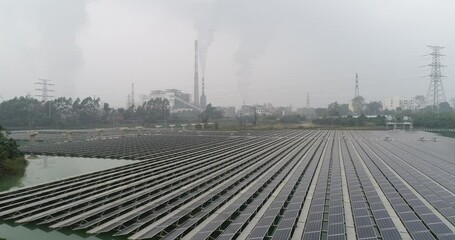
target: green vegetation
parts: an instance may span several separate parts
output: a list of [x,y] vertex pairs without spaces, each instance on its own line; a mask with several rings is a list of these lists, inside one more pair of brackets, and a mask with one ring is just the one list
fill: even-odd
[[442,136],[453,138],[455,138],[455,132],[448,132],[443,131],[439,132],[432,132],[438,134]]
[[161,125],[182,123],[205,122],[223,118],[222,113],[215,108],[209,103],[205,111],[201,113],[195,110],[190,110],[172,113],[171,112],[169,100],[162,98],[151,99],[138,106],[132,106],[126,109],[122,108],[111,108],[109,103],[103,103],[100,98],[96,98],[88,97],[83,99],[77,98],[75,99],[62,97],[49,101],[43,102],[28,96],[26,97],[17,97],[0,103],[0,124],[11,129],[28,129],[51,128],[55,129],[76,128],[85,128],[108,127],[129,126],[142,125],[147,127],[159,124]]
[[26,97],[18,97],[5,101],[0,104],[0,124],[11,129],[63,128],[85,128],[108,127],[131,124],[147,124],[168,122],[170,114],[170,109],[169,102],[165,99],[157,98],[148,101],[139,106],[131,107],[127,109],[121,108],[115,109],[110,107],[109,103],[102,103],[100,98],[96,98],[88,97],[81,100],[80,98],[75,99],[62,97],[51,101],[43,102],[28,96]]
[[385,117],[380,115],[376,117],[370,118],[368,118],[364,115],[359,116],[355,118],[353,116],[349,115],[346,117],[337,116],[335,117],[327,117],[316,119],[313,120],[313,123],[319,125],[328,125],[346,127],[368,127],[385,126]]
[[421,111],[423,112],[418,112],[413,114],[414,125],[415,127],[426,128],[447,128],[451,129],[455,128],[455,113],[454,111],[448,112],[441,112],[437,113],[430,111]]
[[[216,123],[205,128],[224,130],[233,130],[257,128],[274,128],[278,125],[283,126],[309,124],[316,127],[323,126],[332,127],[379,128],[385,125],[385,116],[389,115],[401,120],[403,116],[412,116],[414,128],[455,128],[455,112],[449,103],[445,102],[440,104],[437,108],[428,107],[424,108],[425,100],[424,96],[416,96],[414,100],[417,110],[404,110],[399,108],[392,110],[382,110],[382,103],[377,101],[367,102],[360,96],[353,99],[350,104],[334,102],[329,104],[326,108],[307,109],[308,111],[298,114],[289,110],[277,111],[267,114],[248,114],[237,116],[224,117],[223,112],[209,104],[204,112],[190,110],[171,112],[169,100],[161,98],[151,99],[139,105],[126,108],[112,108],[109,103],[102,102],[100,98],[89,97],[82,99],[78,98],[74,99],[63,97],[44,102],[28,97],[17,97],[0,103],[0,124],[10,129],[41,129],[46,128],[59,129],[96,128],[125,126],[130,127],[140,125],[147,127],[151,127],[155,125],[162,125],[201,122],[205,123],[210,122]],[[312,118],[312,123],[307,120]]]
[[18,150],[18,146],[16,142],[12,139],[6,137],[2,127],[0,125],[0,177],[9,174],[19,174],[19,175],[24,173],[27,162],[24,157],[22,153]]
[[[413,126],[416,128],[428,128],[451,129],[455,129],[455,110],[446,102],[441,103],[435,108],[429,106],[425,107],[425,97],[421,96],[416,96],[414,99],[416,109],[412,110],[406,110],[399,108],[399,107],[393,110],[382,110],[382,103],[374,101],[373,102],[365,103],[363,97],[359,96],[352,100],[352,108],[354,112],[350,111],[347,104],[330,103],[327,108],[318,108],[314,109],[317,118],[312,120],[315,125],[322,125],[342,127],[362,127],[385,126],[385,116],[392,116],[399,120],[406,116],[410,116],[413,121]],[[353,115],[357,115],[359,117],[353,117]]]

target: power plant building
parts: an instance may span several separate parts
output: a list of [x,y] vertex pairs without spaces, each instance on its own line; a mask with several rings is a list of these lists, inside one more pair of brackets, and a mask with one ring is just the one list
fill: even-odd
[[234,106],[230,106],[226,107],[216,106],[218,107],[214,107],[223,114],[223,117],[228,118],[235,118],[236,116],[236,107]]
[[397,110],[395,109],[400,108],[403,110],[413,110],[417,109],[417,105],[414,99],[402,99],[398,97],[393,97],[391,98],[385,99],[383,102],[383,109],[386,110]]
[[164,90],[153,90],[148,94],[141,97],[144,102],[150,100],[150,99],[163,98],[168,100],[171,108],[171,111],[174,112],[189,110],[193,110],[194,108],[190,102],[190,96],[192,96],[188,93],[185,93],[180,90],[176,89],[168,89]]

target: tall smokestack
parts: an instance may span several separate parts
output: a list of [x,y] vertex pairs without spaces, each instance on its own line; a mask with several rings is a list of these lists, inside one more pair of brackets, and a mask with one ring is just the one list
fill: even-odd
[[194,90],[193,103],[198,106],[199,106],[199,90],[198,73],[198,42],[199,41],[195,40],[195,66],[194,83]]
[[201,106],[204,110],[206,108],[207,104],[207,100],[205,94],[205,85],[204,76],[202,76],[202,91],[200,99],[200,108]]

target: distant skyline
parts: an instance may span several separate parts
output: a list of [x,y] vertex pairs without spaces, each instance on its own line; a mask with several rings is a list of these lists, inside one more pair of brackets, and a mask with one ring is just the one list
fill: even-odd
[[247,104],[266,103],[283,106],[305,107],[308,91],[312,107],[325,107],[332,102],[346,103],[354,97],[356,71],[359,75],[360,94],[368,101],[379,101],[395,96],[407,98],[427,94],[429,67],[421,67],[431,63],[429,44],[444,46],[443,74],[447,76],[443,81],[447,100],[455,97],[455,33],[453,29],[455,2],[448,0],[393,0],[371,1],[352,0],[340,1],[258,0],[157,0],[153,1],[137,0],[128,1],[112,0],[75,1],[69,0],[5,0],[0,2],[0,96],[6,99],[27,94],[36,95],[34,82],[39,78],[53,79],[57,96],[96,96],[118,107],[126,105],[131,83],[135,83],[136,96],[158,89],[175,88],[193,94],[194,40],[198,39],[206,48],[201,57],[206,60],[205,78],[208,103],[225,106],[231,105],[240,106],[245,98]]

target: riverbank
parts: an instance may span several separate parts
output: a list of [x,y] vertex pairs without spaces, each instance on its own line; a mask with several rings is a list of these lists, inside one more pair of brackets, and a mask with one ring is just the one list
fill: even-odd
[[13,175],[17,175],[21,176],[24,175],[25,170],[28,164],[28,161],[23,157],[16,157],[18,158],[11,159],[7,159],[0,161],[0,179],[7,176]]
[[442,136],[453,138],[455,138],[455,132],[432,132],[438,134]]

